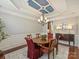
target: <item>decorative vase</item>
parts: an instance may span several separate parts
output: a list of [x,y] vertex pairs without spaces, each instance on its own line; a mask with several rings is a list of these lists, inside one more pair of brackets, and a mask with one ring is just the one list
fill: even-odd
[[45,41],[46,39],[46,35],[41,35],[41,40]]

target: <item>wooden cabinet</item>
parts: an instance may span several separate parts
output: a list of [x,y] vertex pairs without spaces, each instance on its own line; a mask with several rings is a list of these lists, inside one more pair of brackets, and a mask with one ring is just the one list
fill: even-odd
[[73,42],[73,47],[75,43],[74,37],[75,39],[74,34],[66,34],[56,33],[56,35],[55,35],[58,40],[68,41],[70,46],[70,42]]

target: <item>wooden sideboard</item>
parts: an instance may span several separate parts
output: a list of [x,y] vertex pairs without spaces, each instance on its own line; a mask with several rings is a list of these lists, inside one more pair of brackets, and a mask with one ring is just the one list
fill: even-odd
[[70,46],[70,42],[73,42],[73,47],[75,43],[74,37],[75,39],[75,35],[73,34],[67,34],[57,33],[55,34],[56,38],[56,39],[60,40],[67,41],[69,42],[69,46]]

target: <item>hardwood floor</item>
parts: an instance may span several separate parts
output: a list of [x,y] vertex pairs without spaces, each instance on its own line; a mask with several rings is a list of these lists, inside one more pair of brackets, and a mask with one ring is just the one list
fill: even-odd
[[23,48],[27,46],[28,45],[22,45],[20,46],[19,46],[9,49],[5,51],[2,52],[5,54],[7,54],[15,51]]
[[68,59],[79,59],[79,49],[76,47],[72,48],[74,47],[71,47],[70,46],[69,51]]

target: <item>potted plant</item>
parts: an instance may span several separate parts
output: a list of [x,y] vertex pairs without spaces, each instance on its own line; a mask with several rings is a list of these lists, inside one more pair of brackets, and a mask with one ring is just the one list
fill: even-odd
[[[4,24],[0,18],[0,44],[1,42],[1,41],[7,38],[7,35],[4,29],[5,28]],[[4,54],[2,50],[0,50],[0,59],[5,59],[5,58]]]
[[6,39],[7,34],[6,33],[4,29],[5,28],[4,24],[0,18],[0,42],[5,39]]

